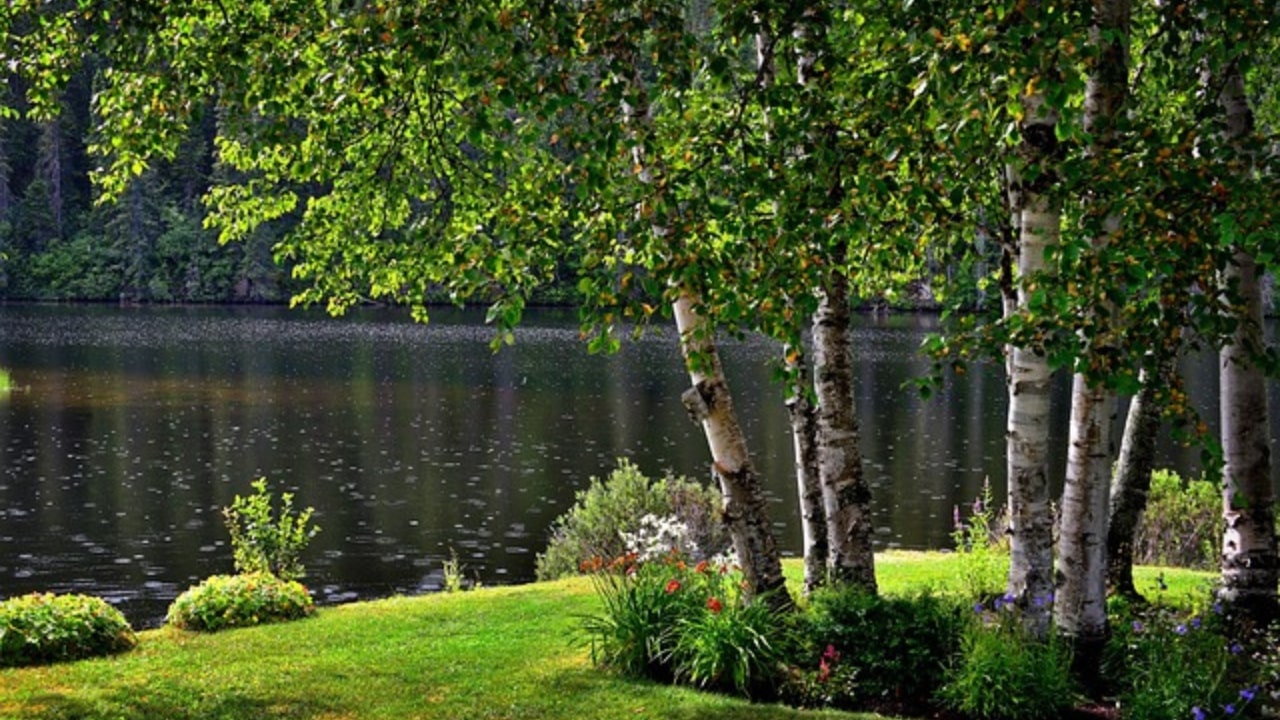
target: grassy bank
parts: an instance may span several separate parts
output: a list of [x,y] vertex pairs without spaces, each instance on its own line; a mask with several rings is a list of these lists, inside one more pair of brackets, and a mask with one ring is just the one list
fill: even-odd
[[[761,706],[692,690],[624,680],[593,668],[576,632],[580,616],[598,607],[588,580],[486,589],[472,593],[389,599],[322,609],[316,617],[300,622],[204,635],[185,633],[166,628],[141,633],[138,649],[118,657],[38,668],[0,671],[0,718],[78,718],[181,719],[310,718],[330,720],[389,718],[708,718],[712,720],[806,718],[868,718],[853,714],[808,712],[773,706]],[[956,573],[953,555],[892,552],[879,557],[879,575],[884,593],[901,593],[927,587],[942,590],[952,587]],[[1209,575],[1169,570],[1165,575],[1169,599],[1185,598],[1201,589]],[[1141,571],[1138,584],[1144,592],[1156,588],[1156,571]],[[790,563],[787,571],[798,575],[799,565]]]

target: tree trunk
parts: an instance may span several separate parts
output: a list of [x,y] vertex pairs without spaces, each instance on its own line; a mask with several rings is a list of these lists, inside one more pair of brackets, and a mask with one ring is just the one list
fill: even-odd
[[1106,604],[1106,547],[1110,474],[1113,451],[1112,430],[1116,401],[1114,394],[1089,383],[1085,376],[1078,374],[1073,377],[1072,405],[1067,470],[1062,497],[1058,547],[1058,580],[1054,604],[1054,618],[1057,630],[1072,641],[1076,666],[1081,672],[1087,688],[1095,689],[1101,652],[1108,635]]
[[870,508],[870,491],[864,477],[860,453],[858,427],[854,404],[852,352],[848,282],[838,262],[829,274],[825,289],[820,293],[818,309],[814,316],[815,387],[818,402],[817,425],[818,466],[829,539],[828,569],[832,582],[851,583],[874,593],[876,589]]
[[816,411],[805,386],[809,373],[802,349],[793,349],[788,352],[786,360],[794,389],[787,403],[793,439],[797,485],[801,520],[804,566],[803,592],[806,596],[819,587],[826,584],[829,549],[828,535],[822,489],[819,479],[816,433],[817,424]]
[[[1061,508],[1058,549],[1058,581],[1053,615],[1058,631],[1073,642],[1075,665],[1088,689],[1098,690],[1101,653],[1108,634],[1106,606],[1106,544],[1109,515],[1109,487],[1114,449],[1113,430],[1116,396],[1095,380],[1076,373],[1073,382],[1068,459]],[[1099,0],[1094,3],[1094,16],[1089,41],[1098,54],[1087,81],[1084,126],[1093,139],[1088,151],[1092,156],[1105,152],[1114,144],[1116,129],[1128,93],[1128,37],[1130,12],[1128,0]],[[1121,218],[1112,215],[1104,218],[1101,232],[1091,241],[1094,249],[1102,249],[1121,225]],[[1085,338],[1090,353],[1102,350],[1096,338]],[[1108,312],[1105,304],[1095,312]]]
[[713,460],[712,467],[721,489],[724,505],[724,515],[750,594],[780,609],[791,609],[793,602],[786,588],[777,543],[768,515],[762,485],[748,452],[745,437],[740,426],[712,337],[712,327],[696,312],[694,299],[685,291],[673,305],[682,351],[693,387],[685,393],[684,401],[692,416],[702,426]]
[[[1249,355],[1262,349],[1262,298],[1256,262],[1246,253],[1238,250],[1224,275],[1224,282],[1237,287],[1242,304],[1239,322],[1231,342],[1220,350],[1220,407],[1224,458],[1223,497],[1225,529],[1221,562],[1221,598],[1258,621],[1268,621],[1277,615],[1277,584],[1280,579],[1275,530],[1275,500],[1271,482],[1270,427],[1265,374]],[[1223,74],[1219,99],[1226,117],[1227,133],[1225,140],[1240,152],[1244,139],[1254,132],[1254,118],[1246,100],[1243,76],[1234,63]]]

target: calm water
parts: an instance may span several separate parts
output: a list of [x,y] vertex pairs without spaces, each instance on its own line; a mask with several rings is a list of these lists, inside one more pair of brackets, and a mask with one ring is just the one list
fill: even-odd
[[[322,530],[305,555],[309,585],[322,603],[439,589],[442,562],[454,548],[469,575],[489,584],[528,581],[550,525],[592,475],[604,475],[622,455],[654,475],[667,469],[705,479],[708,461],[703,440],[678,401],[686,383],[672,332],[647,337],[609,358],[586,354],[571,313],[534,311],[514,347],[491,354],[480,314],[441,310],[425,328],[392,311],[362,311],[342,320],[276,308],[153,308],[0,306],[0,361],[21,388],[0,403],[0,597],[39,590],[93,592],[118,604],[137,625],[156,624],[177,592],[208,575],[233,569],[219,509],[261,475],[315,509]],[[863,319],[857,335],[858,403],[882,546],[946,547],[953,504],[971,501],[988,474],[998,486],[1003,477],[1004,384],[995,368],[981,369],[927,402],[902,384],[926,368],[913,352],[934,321],[926,315]],[[723,343],[730,379],[760,468],[769,481],[779,533],[788,552],[799,551],[788,426],[779,388],[770,379],[777,348],[758,338]],[[1212,361],[1193,368],[1195,395],[1208,404],[1216,378]],[[1196,450],[1166,449],[1166,462],[1194,472]],[[1060,412],[1053,432],[1065,442],[1065,419]]]

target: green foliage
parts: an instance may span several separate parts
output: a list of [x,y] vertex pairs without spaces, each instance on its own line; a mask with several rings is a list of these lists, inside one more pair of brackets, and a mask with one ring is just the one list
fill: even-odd
[[448,559],[444,560],[442,564],[443,590],[448,593],[461,592],[468,589],[479,589],[481,585],[478,580],[469,581],[463,576],[465,567],[460,561],[455,550],[450,546]]
[[1247,648],[1253,644],[1266,649],[1267,643],[1256,644],[1231,638],[1219,606],[1215,605],[1206,613],[1187,615],[1163,607],[1131,608],[1118,601],[1113,608],[1113,633],[1106,648],[1106,676],[1115,680],[1123,717],[1127,720],[1169,720],[1189,718],[1200,720],[1242,714],[1250,704],[1261,704],[1259,682],[1264,679],[1264,668],[1252,658]]
[[740,573],[703,561],[691,566],[678,553],[672,553],[660,560],[637,563],[635,556],[622,557],[607,565],[593,564],[592,580],[603,605],[601,613],[585,617],[581,623],[595,663],[631,676],[687,682],[695,685],[747,695],[770,690],[777,680],[777,670],[789,647],[791,632],[787,621],[759,599],[748,603],[743,597]]
[[947,673],[947,681],[940,691],[940,699],[948,706],[978,720],[1030,720],[1059,717],[1076,702],[1078,695],[1071,676],[1071,656],[1064,642],[1052,636],[1047,640],[1037,640],[1008,596],[995,600],[991,608],[978,604],[963,633],[959,658]]
[[127,651],[136,646],[136,638],[129,624],[120,612],[100,598],[78,595],[60,595],[36,593],[9,599],[0,604],[0,667],[29,665],[81,659]]
[[270,573],[284,580],[295,580],[305,576],[305,570],[300,559],[301,552],[319,531],[317,526],[308,526],[314,509],[310,507],[298,514],[293,513],[293,493],[282,493],[278,514],[274,509],[274,495],[268,491],[265,477],[252,482],[255,494],[247,496],[237,495],[230,506],[222,509],[230,533],[236,571],[240,573]]
[[5,368],[0,368],[0,395],[5,395],[11,392],[13,388],[11,372]]
[[1221,491],[1216,483],[1201,479],[1184,479],[1172,470],[1161,469],[1153,471],[1148,503],[1134,537],[1134,564],[1185,567],[1199,569],[1216,569],[1219,557],[1218,549],[1223,530]]
[[[595,558],[609,559],[619,557],[636,548],[628,548],[625,536],[641,533],[646,517],[663,519],[674,518],[688,546],[680,548],[696,559],[710,557],[726,550],[729,543],[720,519],[720,499],[718,491],[688,479],[669,475],[655,481],[646,476],[629,460],[619,459],[617,468],[603,481],[593,477],[586,489],[577,492],[574,505],[553,524],[547,550],[537,556],[536,576],[543,581],[578,573],[583,564]],[[671,550],[669,543],[662,551]]]
[[959,506],[954,509],[954,527],[952,538],[959,561],[959,573],[966,598],[979,602],[1001,595],[1006,587],[1009,567],[1009,542],[1000,525],[1001,515],[993,508],[990,482],[984,479],[982,495],[974,501],[968,524],[962,522]]
[[847,709],[922,708],[943,684],[946,670],[958,653],[967,618],[962,603],[929,593],[900,597],[873,595],[854,587],[826,587],[814,594],[801,623],[803,657],[808,661],[792,685],[799,702],[806,705],[828,705]]
[[298,582],[284,580],[268,572],[254,572],[245,574],[213,576],[184,592],[171,604],[167,614],[167,622],[180,629],[211,632],[229,628],[243,627],[302,618],[314,614],[314,603],[308,590]]

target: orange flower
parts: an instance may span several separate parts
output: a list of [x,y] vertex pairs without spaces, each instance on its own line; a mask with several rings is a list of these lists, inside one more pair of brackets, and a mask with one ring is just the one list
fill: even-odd
[[709,565],[706,560],[702,560],[697,564],[695,568],[695,572],[699,574],[706,574],[709,570]]
[[718,614],[723,610],[723,606],[720,600],[714,596],[707,599],[706,607],[714,614]]
[[681,588],[681,584],[679,580],[672,578],[667,584],[665,588],[666,593],[669,594],[675,593],[677,591]]

